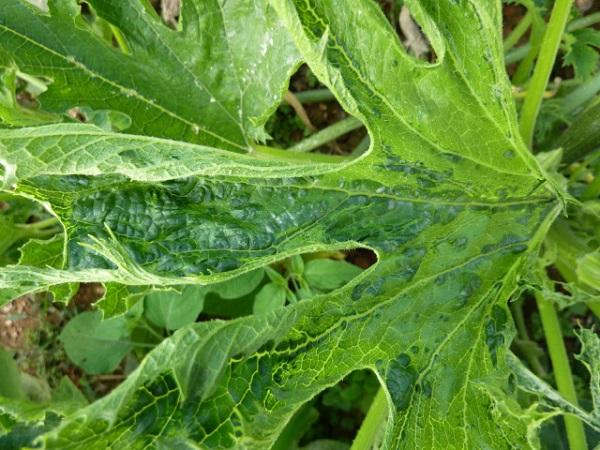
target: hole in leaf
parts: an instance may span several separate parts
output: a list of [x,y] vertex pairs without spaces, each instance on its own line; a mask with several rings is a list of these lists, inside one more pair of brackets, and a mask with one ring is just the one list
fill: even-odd
[[91,123],[107,131],[116,131],[120,132],[124,131],[130,127],[132,122],[131,117],[128,115],[119,111],[111,110],[95,110],[86,106],[72,108],[68,111],[68,115],[72,118],[83,123]]
[[160,16],[163,22],[169,27],[175,30],[179,29],[181,8],[181,0],[151,0],[152,5],[156,11]]
[[[5,122],[10,125],[17,126],[24,126],[38,124],[45,122],[53,121],[51,115],[38,111],[40,106],[38,97],[46,91],[52,80],[42,76],[37,76],[23,72],[16,66],[13,66],[0,69],[0,92],[3,98],[2,103],[10,109],[22,109],[23,114],[16,112],[14,116],[8,112],[0,113],[0,121]],[[28,122],[26,114],[31,114]]]
[[356,248],[358,249],[349,250],[345,252],[347,261],[364,269],[366,269],[371,266],[377,262],[377,257],[374,251],[366,248]]
[[81,283],[75,295],[71,300],[73,306],[77,306],[79,310],[87,311],[92,309],[92,305],[104,296],[105,288],[99,283]]
[[379,0],[378,2],[385,16],[394,30],[403,48],[416,59],[433,63],[437,63],[437,55],[419,22],[411,12],[407,5],[403,4],[395,0]]
[[118,27],[98,15],[94,8],[89,3],[81,2],[81,15],[83,22],[91,33],[99,37],[102,41],[126,54],[130,54],[129,46],[123,33]]
[[[52,260],[62,254],[62,237],[60,236],[63,231],[62,225],[54,216],[50,215],[41,203],[18,195],[14,195],[5,191],[0,197],[0,223],[2,224],[3,236],[0,255],[0,266],[15,264],[19,261],[25,265],[41,267],[49,266]],[[9,167],[9,163],[0,164],[5,179],[9,184],[14,175],[15,166]]]
[[309,300],[318,295],[326,294],[343,287],[376,261],[376,256],[372,251],[364,249],[355,249],[344,252],[340,251],[330,251],[297,255],[226,281],[208,286],[204,307],[200,320],[221,319],[230,319],[256,313],[265,313],[283,306]]
[[349,374],[337,384],[323,391],[311,401],[298,411],[291,420],[275,446],[275,448],[301,448],[308,446],[319,448],[343,448],[352,443],[371,405],[380,384],[373,372],[369,370],[359,370]]
[[[368,139],[366,130],[360,122],[351,118],[343,109],[331,92],[317,79],[308,66],[304,65],[291,77],[289,91],[282,103],[266,124],[267,133],[273,138],[267,144],[272,147],[293,149],[305,152],[316,152],[340,155],[348,155],[354,152],[362,152],[368,148]],[[321,137],[315,135],[324,130],[335,131],[331,134]]]

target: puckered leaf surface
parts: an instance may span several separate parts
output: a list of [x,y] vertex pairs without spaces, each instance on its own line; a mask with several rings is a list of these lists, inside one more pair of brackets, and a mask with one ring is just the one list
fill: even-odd
[[129,55],[121,52],[92,32],[80,13],[81,5],[75,0],[48,0],[49,12],[44,12],[23,0],[4,0],[0,12],[0,65],[11,66],[15,63],[23,72],[50,79],[50,89],[39,98],[47,111],[64,112],[70,108],[80,106],[120,111],[130,116],[133,121],[129,132],[170,138],[240,150],[247,149],[250,138],[265,138],[262,126],[281,98],[289,77],[298,62],[298,55],[287,33],[268,4],[263,1],[188,0],[182,5],[180,30],[172,30],[163,23],[148,1],[96,0],[87,1],[100,17],[119,29],[127,44]]
[[66,230],[63,268],[5,267],[0,273],[4,297],[68,281],[92,281],[164,285],[214,282],[294,254],[315,250],[367,247],[376,251],[379,261],[340,290],[269,313],[227,322],[200,323],[184,327],[149,354],[138,370],[108,396],[65,420],[57,431],[44,436],[47,448],[248,448],[267,449],[301,405],[354,370],[368,368],[378,373],[390,405],[385,440],[386,448],[525,448],[535,445],[527,418],[510,399],[505,356],[513,332],[505,303],[531,250],[536,249],[559,207],[546,185],[543,174],[518,137],[509,86],[502,65],[499,3],[486,0],[425,0],[408,2],[439,58],[433,65],[409,58],[374,1],[353,0],[342,6],[334,0],[272,0],[273,5],[310,67],[333,91],[347,111],[364,121],[373,141],[368,155],[339,164],[261,158],[157,139],[111,134],[86,126],[60,125],[0,132],[0,159],[7,165],[7,183],[23,194],[44,202],[59,216]]

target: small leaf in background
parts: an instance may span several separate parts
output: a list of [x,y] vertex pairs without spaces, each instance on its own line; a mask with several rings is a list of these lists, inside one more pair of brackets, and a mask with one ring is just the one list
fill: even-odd
[[307,262],[305,268],[304,277],[311,287],[325,291],[329,291],[341,287],[362,272],[360,268],[345,261],[339,261],[328,259],[317,259]]
[[60,339],[63,343],[68,357],[86,372],[92,374],[109,373],[116,369],[122,359],[132,346],[128,340],[128,331],[127,322],[124,317],[117,317],[103,321],[101,312],[97,311],[91,312],[87,311],[75,316],[65,327],[60,335]]
[[204,305],[204,299],[207,292],[206,288],[202,286],[186,286],[181,293],[173,291],[165,291],[155,292],[146,296],[144,303],[144,313],[148,320],[155,325],[171,330],[175,330],[191,323],[195,322]]
[[576,77],[584,80],[589,78],[597,68],[600,57],[598,50],[600,47],[600,31],[590,28],[585,28],[574,32],[565,36],[565,48],[566,54],[564,58],[564,64],[572,66],[575,72]]
[[87,400],[80,390],[74,384],[69,377],[63,376],[61,379],[59,384],[52,393],[52,401],[54,402],[67,403],[76,406],[82,407],[88,404]]
[[31,375],[25,372],[20,373],[21,385],[27,399],[34,402],[41,403],[49,402],[51,398],[51,390],[46,380]]
[[256,296],[254,304],[253,311],[256,314],[266,313],[285,305],[286,293],[285,288],[278,284],[273,283],[269,283],[263,286]]
[[314,296],[314,293],[308,288],[301,288],[296,291],[296,295],[299,300],[303,300],[308,299]]
[[264,277],[264,271],[263,268],[248,272],[232,279],[210,286],[210,290],[218,295],[223,299],[229,300],[239,298],[249,294],[260,284]]
[[290,259],[290,268],[292,273],[296,276],[300,276],[303,274],[304,270],[304,261],[301,255],[296,255],[291,258]]
[[26,398],[22,388],[20,374],[16,363],[13,358],[12,354],[0,347],[0,397],[13,398]]

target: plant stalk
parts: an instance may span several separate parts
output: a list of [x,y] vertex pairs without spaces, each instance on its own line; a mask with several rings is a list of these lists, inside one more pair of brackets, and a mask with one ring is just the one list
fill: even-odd
[[[573,2],[573,0],[556,0],[551,15],[550,20],[544,33],[537,61],[526,98],[521,111],[520,132],[523,139],[530,149],[532,148],[534,128],[544,94],[566,25]],[[535,296],[539,311],[558,390],[564,398],[577,405],[577,397],[557,313],[553,304],[545,299],[538,291]],[[583,425],[579,418],[572,416],[564,416],[570,450],[587,450],[587,445]]]
[[522,37],[527,31],[531,25],[532,21],[532,15],[529,10],[509,35],[504,42],[503,46],[505,52],[511,49]]
[[126,41],[120,30],[115,26],[111,24],[110,23],[110,28],[113,34],[113,36],[116,42],[119,49],[125,54],[130,54],[130,50],[129,49]]
[[538,353],[533,345],[536,344],[532,341],[527,341],[517,338],[513,340],[513,344],[518,353],[523,356],[529,365],[532,372],[536,375],[541,378],[545,378],[547,374],[545,370],[538,357]]
[[51,226],[60,225],[58,218],[54,217],[49,218],[28,224],[17,225],[21,228],[25,230],[40,230]]
[[330,101],[335,99],[335,97],[331,91],[326,88],[318,89],[296,92],[294,94],[298,101],[302,103],[314,103]]
[[523,299],[521,298],[510,304],[511,311],[514,319],[518,334],[518,338],[513,341],[515,345],[524,356],[529,364],[534,373],[540,377],[546,377],[546,372],[541,363],[537,354],[532,351],[532,345],[534,344],[529,335],[526,325],[525,318],[523,312]]
[[352,152],[352,157],[357,157],[361,155],[366,152],[369,148],[371,142],[368,132],[354,149]]
[[[553,304],[544,298],[541,293],[536,292],[535,296],[539,311],[550,357],[558,390],[562,396],[574,405],[578,405],[577,397],[567,354],[557,313]],[[588,448],[582,422],[576,416],[565,415],[564,419],[570,450],[587,450]]]
[[380,429],[387,417],[388,413],[388,409],[387,400],[383,389],[380,387],[355,438],[349,450],[372,450],[374,444]]
[[347,161],[349,157],[317,153],[305,154],[277,148],[260,145],[253,145],[252,151],[248,154],[257,158],[276,159],[281,161],[294,162],[300,164],[325,163],[341,163]]
[[547,25],[542,16],[540,11],[533,2],[528,2],[528,11],[531,15],[532,19],[531,29],[528,40],[529,48],[527,53],[517,67],[512,77],[512,84],[519,86],[524,85],[529,79],[542,44],[542,42]]
[[284,101],[290,105],[294,110],[306,128],[312,132],[316,132],[316,129],[310,120],[302,104],[298,99],[292,92],[288,90],[284,97]]
[[528,43],[524,45],[511,50],[505,54],[505,65],[509,65],[519,61],[526,57],[529,52],[532,46]]
[[572,5],[573,0],[556,0],[552,11],[551,16],[543,37],[542,43],[537,62],[521,112],[520,131],[525,142],[531,149],[533,141],[534,126],[539,112],[544,92],[549,79],[566,25]]
[[600,90],[600,71],[598,73],[564,97],[562,104],[563,111],[568,113],[572,112],[595,96]]
[[[594,13],[572,21],[568,24],[566,28],[569,33],[577,30],[582,29],[600,22],[600,12]],[[519,61],[526,57],[531,48],[531,44],[529,42],[523,45],[506,52],[505,57],[505,64],[508,65]]]
[[289,152],[302,153],[309,152],[347,133],[363,126],[362,122],[353,117],[348,117],[329,126],[305,139],[288,149]]
[[568,32],[574,31],[585,28],[600,22],[600,12],[597,12],[572,20],[567,27]]

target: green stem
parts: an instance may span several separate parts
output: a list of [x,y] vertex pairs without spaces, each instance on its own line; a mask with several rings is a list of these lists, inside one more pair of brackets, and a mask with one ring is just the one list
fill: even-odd
[[550,76],[569,15],[572,6],[573,0],[556,0],[552,12],[550,19],[543,37],[542,44],[538,58],[525,100],[521,111],[520,132],[526,144],[531,148],[533,141],[533,136],[534,128],[541,104],[544,92]]
[[597,74],[565,96],[562,103],[562,110],[568,114],[584,104],[596,95],[600,90],[600,71]]
[[282,161],[301,163],[307,164],[316,163],[341,163],[347,161],[348,157],[343,156],[331,155],[316,153],[307,154],[294,152],[277,148],[260,145],[254,145],[249,155],[259,158],[268,159],[274,159]]
[[53,236],[53,235],[61,233],[62,229],[58,228],[51,228],[49,229],[37,230],[32,230],[25,235],[26,238],[45,238]]
[[[576,283],[577,279],[576,269],[577,265],[577,257],[588,252],[586,245],[569,227],[564,219],[559,219],[553,224],[546,238],[556,245],[557,251],[557,256],[555,265],[561,275],[567,282]],[[592,302],[586,302],[588,308],[600,319],[600,304]]]
[[537,349],[536,345],[534,341],[526,341],[519,338],[515,338],[513,342],[515,348],[527,361],[531,369],[537,376],[544,379],[547,375],[546,371],[540,361],[539,361]]
[[335,99],[335,97],[331,91],[327,88],[311,90],[296,92],[294,94],[297,99],[302,103],[315,103],[322,102],[331,101]]
[[[577,397],[567,354],[557,313],[552,303],[547,301],[539,292],[535,294],[550,357],[558,390],[563,397],[574,405],[578,405]],[[566,415],[564,418],[570,450],[587,450],[588,447],[586,441],[585,434],[582,422],[575,416]]]
[[[582,29],[600,22],[600,12],[599,12],[571,21],[566,28],[569,33],[577,30]],[[525,44],[509,51],[505,55],[505,64],[508,65],[519,61],[527,56],[531,48],[531,44],[529,42]]]
[[547,25],[542,16],[539,8],[535,7],[534,2],[529,2],[528,12],[532,13],[532,22],[528,40],[529,46],[527,53],[517,67],[512,77],[512,83],[517,86],[523,86],[529,79],[542,44],[542,42]]
[[529,340],[530,338],[528,331],[525,324],[524,314],[522,309],[523,299],[519,299],[511,304],[511,310],[513,314],[518,333],[521,339],[525,340]]
[[116,41],[119,48],[124,54],[130,54],[130,51],[126,42],[126,41],[121,32],[118,28],[111,24],[110,23],[110,28]]
[[52,226],[60,224],[59,220],[55,217],[51,217],[40,221],[27,224],[17,225],[25,230],[38,230]]
[[288,149],[288,151],[300,153],[309,152],[347,133],[363,126],[362,122],[353,117],[348,117],[314,134]]
[[352,156],[355,157],[359,156],[366,152],[369,148],[370,144],[370,137],[368,132],[354,149],[352,152]]
[[515,344],[527,360],[531,368],[539,377],[546,377],[546,372],[539,360],[538,355],[533,352],[532,349],[535,344],[531,339],[528,332],[523,311],[523,299],[521,297],[510,305],[513,315],[519,338],[514,341]]
[[504,42],[504,51],[506,52],[512,48],[523,36],[527,31],[531,25],[532,21],[532,15],[529,10],[509,35]]
[[[573,0],[556,0],[549,22],[545,31],[536,66],[521,113],[520,130],[521,135],[528,146],[532,148],[534,126],[538,115],[541,103],[559,47],[572,5]],[[564,398],[576,405],[578,404],[576,393],[557,313],[553,304],[545,299],[538,291],[535,295],[558,390]],[[570,450],[587,450],[587,445],[582,422],[575,416],[564,416]]]
[[359,430],[351,446],[350,450],[370,450],[372,449],[379,432],[388,415],[388,409],[387,400],[383,389],[380,387]]
[[580,18],[575,19],[568,24],[567,29],[570,32],[585,28],[600,22],[600,12],[596,12]]
[[513,63],[517,62],[521,60],[527,56],[532,46],[528,43],[524,45],[514,49],[506,53],[505,58],[505,65],[509,65]]

